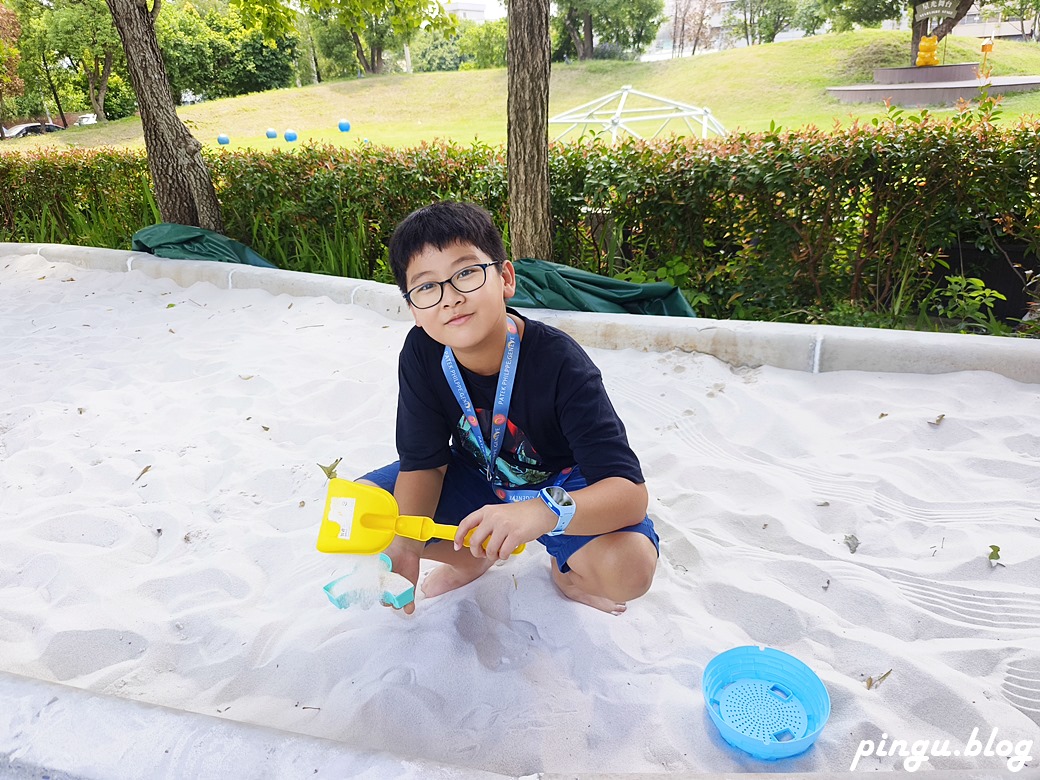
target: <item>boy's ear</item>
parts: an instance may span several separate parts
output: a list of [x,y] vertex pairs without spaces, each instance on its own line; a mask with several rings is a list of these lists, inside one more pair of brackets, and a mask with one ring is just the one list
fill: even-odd
[[515,269],[511,261],[507,260],[500,266],[500,270],[503,280],[503,285],[504,299],[508,300],[514,296],[516,291],[516,278]]

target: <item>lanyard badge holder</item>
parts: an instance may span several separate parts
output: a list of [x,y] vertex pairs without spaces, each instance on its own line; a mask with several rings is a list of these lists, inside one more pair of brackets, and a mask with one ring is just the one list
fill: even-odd
[[492,486],[497,487],[498,481],[494,472],[494,464],[502,447],[520,347],[520,340],[516,324],[512,318],[507,318],[506,343],[499,374],[499,381],[493,405],[490,444],[485,443],[474,407],[450,347],[445,347],[441,365],[450,387],[458,402],[467,421],[476,433],[475,439],[485,462],[485,476]]
[[549,535],[558,535],[565,530],[574,512],[573,501],[560,486],[574,470],[568,467],[558,475],[552,487],[542,490],[508,489],[497,476],[494,467],[503,443],[520,348],[520,340],[516,323],[512,318],[507,317],[506,343],[499,374],[499,380],[493,404],[490,444],[485,443],[476,412],[451,349],[445,346],[441,364],[443,373],[468,423],[475,432],[476,443],[485,461],[484,473],[488,482],[499,497],[508,502],[518,502],[540,497],[561,521]]

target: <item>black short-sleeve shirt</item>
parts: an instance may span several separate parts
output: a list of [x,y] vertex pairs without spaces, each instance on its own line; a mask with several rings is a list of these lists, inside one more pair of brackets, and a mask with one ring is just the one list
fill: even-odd
[[[504,440],[494,468],[501,485],[516,488],[541,485],[565,468],[579,466],[589,485],[613,475],[644,483],[638,459],[628,444],[625,428],[608,398],[599,370],[578,343],[560,330],[525,317],[525,322]],[[397,418],[397,445],[402,471],[428,470],[449,464],[452,448],[482,472],[486,466],[473,436],[478,435],[467,422],[441,368],[444,347],[419,328],[413,328],[407,335],[399,360],[399,396]],[[476,375],[459,366],[477,414],[485,444],[490,440],[491,411],[499,377]],[[515,311],[509,310],[510,317],[521,318]]]

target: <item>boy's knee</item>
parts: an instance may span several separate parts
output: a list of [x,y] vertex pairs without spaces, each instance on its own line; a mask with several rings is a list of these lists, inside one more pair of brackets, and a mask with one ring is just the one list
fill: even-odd
[[658,557],[656,547],[646,536],[632,532],[622,532],[605,537],[610,541],[598,548],[594,566],[600,587],[604,591],[603,595],[621,602],[632,600],[645,594],[651,586],[656,570]]
[[623,592],[625,597],[618,600],[626,601],[634,599],[643,595],[650,589],[656,570],[658,560],[655,549],[649,552],[641,549],[638,554],[627,556],[619,562],[617,587]]

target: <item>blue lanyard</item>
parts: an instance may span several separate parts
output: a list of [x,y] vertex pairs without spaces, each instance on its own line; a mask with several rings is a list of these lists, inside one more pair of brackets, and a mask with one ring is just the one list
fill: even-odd
[[499,382],[493,406],[491,438],[490,446],[485,442],[474,407],[450,347],[445,347],[441,363],[442,370],[459,404],[466,419],[476,434],[475,438],[485,460],[485,474],[489,482],[495,485],[497,481],[494,471],[494,465],[502,446],[508,417],[508,412],[515,376],[515,370],[520,348],[520,340],[516,324],[512,318],[507,317],[506,343],[499,374]]

